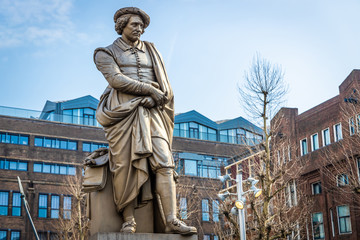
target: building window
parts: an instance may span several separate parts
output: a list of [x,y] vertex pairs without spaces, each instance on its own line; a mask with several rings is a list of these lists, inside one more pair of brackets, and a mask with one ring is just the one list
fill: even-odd
[[345,205],[343,206],[338,206],[337,209],[338,215],[339,233],[342,234],[351,233],[351,222],[350,215],[349,206]]
[[354,119],[352,116],[349,120],[349,131],[350,135],[354,135],[355,133],[355,124]]
[[308,153],[307,144],[307,139],[305,139],[307,138],[303,139],[300,141],[300,145],[301,155],[302,156]]
[[313,134],[311,137],[311,141],[312,151],[314,151],[318,149],[319,149],[319,147],[318,134],[316,133],[317,134]]
[[181,219],[187,219],[187,199],[185,198],[180,198],[180,215]]
[[60,197],[57,195],[51,195],[51,206],[50,217],[53,218],[59,218],[59,213]]
[[37,147],[55,148],[57,149],[76,150],[77,150],[77,141],[70,140],[64,139],[52,138],[37,136],[35,138],[35,144],[33,144]]
[[33,171],[35,172],[44,173],[56,174],[67,175],[76,175],[76,167],[68,165],[51,164],[45,163],[34,163],[33,167]]
[[313,213],[312,216],[312,221],[313,233],[314,239],[324,239],[325,237],[324,228],[323,219],[323,215],[320,211],[319,213]]
[[337,177],[337,186],[344,186],[349,184],[349,182],[348,175],[346,174],[339,174]]
[[63,212],[64,210],[63,215],[64,219],[70,219],[71,217],[71,208],[72,210],[71,196],[64,196],[63,203]]
[[216,235],[214,235],[214,240],[219,240],[219,237]]
[[219,222],[219,201],[217,200],[213,200],[212,204],[213,216],[213,221],[215,222]]
[[0,132],[0,143],[18,144],[21,145],[29,145],[29,137],[28,135],[16,134],[12,133],[8,133]]
[[342,132],[341,123],[337,123],[339,124],[334,125],[334,141],[336,142],[342,139]]
[[7,230],[0,230],[0,240],[7,240]]
[[8,215],[9,199],[9,192],[5,191],[0,191],[0,215],[6,216]]
[[296,188],[296,184],[295,180],[290,180],[292,181],[289,181],[286,188],[287,202],[287,206],[289,207],[296,206],[297,204],[297,197]]
[[206,234],[205,234],[203,239],[206,240],[210,240],[210,235]]
[[28,162],[24,161],[16,160],[0,159],[0,169],[10,170],[27,171],[28,167]]
[[108,148],[108,144],[101,143],[87,142],[83,142],[82,149],[85,152],[92,152],[100,148]]
[[21,194],[17,192],[13,192],[12,197],[12,216],[21,216]]
[[323,146],[329,145],[331,143],[330,138],[330,132],[329,128],[322,130],[322,134]]
[[226,159],[217,157],[184,152],[178,154],[178,158],[176,163],[177,167],[177,172],[184,175],[195,176],[209,178],[216,178],[220,175],[220,166],[222,166]]
[[209,221],[210,217],[209,216],[209,200],[207,199],[202,199],[202,220],[205,221]]
[[9,239],[14,240],[20,240],[20,231],[17,231],[11,230],[11,235],[10,233],[11,238]]
[[38,215],[39,218],[47,218],[47,213],[48,199],[48,195],[46,194],[39,194]]
[[39,239],[42,240],[47,240],[47,232],[38,232]]
[[98,124],[95,116],[96,112],[94,109],[90,108],[80,108],[78,109],[69,109],[63,110],[63,122],[68,123],[78,124],[94,126],[98,126]]
[[312,194],[314,195],[321,194],[322,190],[321,186],[321,182],[315,182],[317,183],[313,183],[312,186]]

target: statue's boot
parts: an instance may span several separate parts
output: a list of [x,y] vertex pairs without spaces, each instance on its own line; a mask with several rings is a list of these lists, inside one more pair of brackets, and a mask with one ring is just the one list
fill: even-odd
[[165,218],[166,224],[165,233],[175,233],[185,235],[189,235],[196,234],[197,232],[196,228],[191,226],[187,226],[184,222],[180,221],[176,216],[177,209],[176,202],[176,188],[173,173],[173,169],[169,168],[164,168],[157,171],[156,176],[156,190],[160,197],[163,210]]
[[135,233],[136,231],[136,224],[134,215],[135,213],[135,207],[134,202],[135,200],[132,201],[132,202],[127,205],[124,209],[122,214],[124,219],[124,223],[122,225],[120,232],[127,233]]

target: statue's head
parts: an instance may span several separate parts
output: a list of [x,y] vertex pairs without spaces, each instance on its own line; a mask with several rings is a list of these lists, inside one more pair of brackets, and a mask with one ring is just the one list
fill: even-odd
[[133,21],[139,22],[140,21],[142,22],[141,26],[142,30],[141,29],[141,34],[144,33],[145,28],[147,28],[150,22],[150,17],[142,10],[138,8],[134,7],[125,7],[127,8],[122,8],[117,11],[114,15],[115,28],[116,32],[120,35],[124,34],[123,33],[124,28],[128,25],[130,20]]

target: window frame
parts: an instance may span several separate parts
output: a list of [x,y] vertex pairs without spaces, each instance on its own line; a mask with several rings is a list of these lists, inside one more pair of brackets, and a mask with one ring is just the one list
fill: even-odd
[[[321,181],[319,181],[311,183],[312,195],[318,195],[322,194],[322,188]],[[314,186],[318,184],[319,185],[319,189],[320,189],[319,193],[315,193],[314,188],[315,190]]]
[[350,117],[349,120],[349,135],[351,136],[355,134],[356,130],[356,125],[354,119],[354,117]]
[[[319,149],[320,148],[319,139],[319,134],[317,133],[315,133],[311,135],[311,150],[314,151]],[[314,147],[314,142],[313,137],[316,136],[317,136],[317,148]]]
[[2,194],[7,195],[6,199],[4,196],[4,204],[1,204],[0,207],[4,209],[5,210],[6,208],[6,214],[0,214],[0,216],[9,216],[9,209],[10,205],[9,207],[10,203],[9,205],[10,192],[8,191],[0,191],[1,196]]
[[[49,202],[48,204],[49,198],[49,194],[43,193],[39,193],[38,200],[38,218],[48,218],[48,210]],[[42,196],[46,197],[45,200],[46,198],[45,204],[47,205],[40,207],[40,197]],[[40,210],[43,210],[42,213],[45,213],[45,216],[40,216]]]
[[[337,186],[340,187],[344,187],[348,185],[349,185],[349,178],[347,174],[345,173],[340,173],[342,174],[338,174],[337,177]],[[339,179],[343,177],[346,176],[346,180],[344,177],[345,181],[344,180],[342,184],[341,181],[343,179]]]
[[[300,140],[300,150],[301,156],[303,156],[309,153],[308,151],[308,147],[307,138],[306,137]],[[305,153],[303,148],[303,144],[302,144],[305,139],[306,147],[306,153]]]
[[[337,212],[337,217],[338,225],[339,235],[352,234],[352,226],[351,222],[350,207],[347,205],[338,205],[340,206],[336,206]],[[341,229],[340,218],[347,218],[349,219],[350,227],[349,226],[350,230],[351,231],[345,232],[341,232]],[[348,209],[349,215],[343,216],[340,217],[339,208],[342,207],[347,207]]]
[[[22,206],[21,193],[19,192],[12,192],[12,196],[11,199],[12,203],[11,216],[20,216],[18,217],[22,216]],[[15,197],[15,196],[19,196],[18,202],[20,203],[14,203]],[[19,215],[14,214],[14,209],[16,209],[19,213]]]
[[[331,140],[330,129],[329,127],[322,130],[322,145],[323,147],[331,144]],[[328,138],[329,142],[327,145],[326,143],[325,139],[326,141],[325,132],[327,130],[328,130],[329,137]]]
[[207,198],[201,200],[201,204],[202,218],[201,216],[202,221],[207,222],[211,221],[210,220],[210,212],[209,199],[205,199]]
[[[321,212],[314,212],[316,213],[312,213],[311,215],[312,231],[313,239],[320,239],[325,239],[326,237],[324,226],[324,222],[323,213]],[[322,221],[318,226],[314,226],[314,215],[317,214],[321,214],[322,220]],[[320,238],[315,238],[315,228],[313,227],[318,227],[320,229],[320,225],[321,226],[322,226],[323,237],[321,238],[321,235],[320,236]],[[321,234],[321,230],[320,231],[319,229],[319,233]]]
[[[340,121],[339,123],[333,125],[334,135],[334,142],[337,142],[343,139],[342,129],[342,125]],[[338,133],[336,129],[336,126],[339,126],[340,132],[340,136]]]
[[184,220],[188,219],[187,214],[187,198],[185,197],[181,197],[179,200],[179,210],[181,219],[185,219]]

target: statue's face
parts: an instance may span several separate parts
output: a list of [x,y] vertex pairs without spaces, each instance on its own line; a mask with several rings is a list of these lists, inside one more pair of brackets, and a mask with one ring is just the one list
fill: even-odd
[[135,16],[131,16],[127,24],[123,30],[122,35],[122,36],[126,38],[132,42],[134,42],[140,39],[140,37],[143,32],[144,23],[143,22],[140,16],[134,15]]

